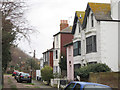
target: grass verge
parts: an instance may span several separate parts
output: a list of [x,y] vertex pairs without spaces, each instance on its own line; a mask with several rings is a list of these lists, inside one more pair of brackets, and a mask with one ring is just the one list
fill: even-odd
[[33,83],[25,83],[28,85],[36,85]]
[[36,86],[33,88],[41,88],[37,86]]
[[16,85],[11,85],[11,89],[13,90],[17,90]]
[[12,74],[6,74],[6,73],[3,75],[11,75],[12,77]]
[[12,82],[9,76],[8,78],[8,83],[11,84]]

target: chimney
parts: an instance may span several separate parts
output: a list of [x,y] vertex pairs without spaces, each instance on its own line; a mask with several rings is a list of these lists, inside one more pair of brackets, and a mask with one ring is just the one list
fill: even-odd
[[67,26],[68,28],[68,20],[60,20],[60,31],[66,28]]

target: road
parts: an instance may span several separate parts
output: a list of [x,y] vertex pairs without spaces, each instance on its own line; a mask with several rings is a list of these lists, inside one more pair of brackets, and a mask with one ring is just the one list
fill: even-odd
[[52,87],[44,84],[43,82],[34,80],[33,79],[32,83],[25,83],[27,82],[17,83],[18,82],[14,79],[15,78],[10,75],[4,75],[4,85],[3,90],[58,90],[56,88],[52,88]]

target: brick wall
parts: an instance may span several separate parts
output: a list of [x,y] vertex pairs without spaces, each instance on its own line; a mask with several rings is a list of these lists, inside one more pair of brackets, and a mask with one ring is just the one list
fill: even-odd
[[72,34],[61,34],[61,56],[62,54],[66,56],[66,47],[65,49],[64,45],[70,42],[72,42],[73,36]]
[[51,51],[50,54],[50,65],[53,69],[53,51]]
[[120,72],[101,72],[99,73],[90,73],[89,80],[91,82],[104,84],[109,86],[113,88],[118,88],[119,87],[120,89]]

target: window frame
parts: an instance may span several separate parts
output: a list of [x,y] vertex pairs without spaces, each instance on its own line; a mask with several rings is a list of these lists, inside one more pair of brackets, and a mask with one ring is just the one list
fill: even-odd
[[91,15],[91,27],[94,27],[94,23],[93,16],[93,12]]
[[[77,84],[73,83],[71,83],[63,90],[68,90],[73,89],[73,87]],[[70,88],[69,89],[70,85],[72,85],[73,84],[74,85]]]
[[[73,89],[74,90],[80,90],[81,86],[79,83],[76,83],[76,84]],[[76,89],[77,84],[78,86],[79,84],[80,88],[77,87]]]
[[73,43],[73,56],[76,56],[81,55],[81,41],[77,41]]
[[96,43],[97,39],[96,41],[96,35],[92,35],[94,36],[87,37],[86,40],[86,54],[94,52],[97,52],[97,41]]
[[56,57],[57,60],[58,58],[58,50],[55,51]]

